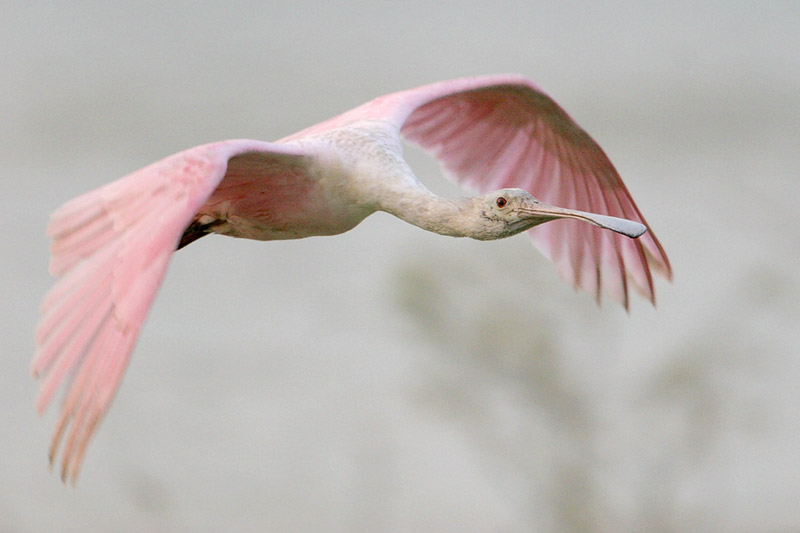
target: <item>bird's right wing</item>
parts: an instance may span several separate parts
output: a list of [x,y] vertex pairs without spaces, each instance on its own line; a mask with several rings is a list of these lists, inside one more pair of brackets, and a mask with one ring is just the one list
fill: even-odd
[[52,240],[50,271],[58,279],[46,296],[41,307],[42,318],[36,332],[37,349],[32,365],[32,374],[42,380],[36,408],[41,413],[66,377],[68,386],[50,451],[51,463],[67,428],[71,425],[63,453],[62,478],[76,478],[89,439],[113,398],[142,325],[165,273],[166,267],[184,232],[198,210],[223,180],[232,174],[239,178],[246,174],[255,179],[269,178],[286,166],[295,176],[309,158],[297,148],[250,140],[233,140],[203,145],[175,154],[68,202],[53,213],[47,231]]

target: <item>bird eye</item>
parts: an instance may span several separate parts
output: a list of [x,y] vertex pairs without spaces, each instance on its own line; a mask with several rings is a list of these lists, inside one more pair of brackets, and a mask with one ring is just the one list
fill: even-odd
[[496,201],[496,204],[498,208],[502,208],[506,206],[507,205],[507,201],[504,197],[500,196],[502,197],[498,197]]

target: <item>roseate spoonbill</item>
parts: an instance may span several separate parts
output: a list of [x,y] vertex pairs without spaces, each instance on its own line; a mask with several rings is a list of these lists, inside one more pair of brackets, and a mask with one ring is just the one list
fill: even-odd
[[[64,435],[69,429],[62,455],[62,479],[76,481],[89,440],[114,396],[141,327],[174,251],[210,233],[260,240],[286,239],[345,233],[375,211],[385,211],[423,229],[445,235],[487,240],[507,237],[527,230],[535,245],[553,261],[564,279],[600,298],[603,289],[627,308],[629,283],[654,303],[652,272],[672,277],[667,256],[645,221],[605,152],[559,105],[534,84],[521,76],[500,75],[446,81],[379,97],[341,115],[273,143],[250,140],[231,140],[202,145],[177,153],[66,203],[52,214],[47,233],[52,238],[50,272],[58,279],[42,303],[42,319],[36,331],[37,350],[31,370],[42,381],[36,407],[41,414],[66,376],[68,385],[50,449],[51,465]],[[430,151],[458,181],[488,194],[477,198],[444,199],[425,189],[402,158],[401,137]],[[556,219],[571,219],[541,226]]]

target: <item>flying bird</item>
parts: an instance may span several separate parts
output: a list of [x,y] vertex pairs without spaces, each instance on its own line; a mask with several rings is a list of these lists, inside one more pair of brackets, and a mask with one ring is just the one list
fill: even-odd
[[[62,479],[76,480],[90,439],[114,397],[141,328],[173,252],[211,233],[258,240],[290,239],[345,233],[375,211],[384,211],[421,228],[444,235],[485,240],[504,238],[526,231],[536,246],[553,261],[563,279],[599,298],[604,292],[628,308],[630,286],[654,303],[653,273],[672,278],[669,260],[604,151],[555,101],[529,79],[513,75],[496,75],[445,81],[382,96],[333,118],[272,143],[242,139],[210,143],[179,152],[65,203],[52,214],[47,233],[51,239],[50,272],[57,280],[43,300],[31,373],[41,381],[36,410],[42,413],[62,383],[66,383],[63,403],[50,448],[51,465],[61,447]],[[479,191],[483,196],[454,199],[440,198],[422,185],[403,158],[402,139],[428,150],[456,181]]]

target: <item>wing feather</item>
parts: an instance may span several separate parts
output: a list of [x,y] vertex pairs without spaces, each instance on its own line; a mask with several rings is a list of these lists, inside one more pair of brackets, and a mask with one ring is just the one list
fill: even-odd
[[[405,138],[429,151],[456,180],[484,192],[505,187],[519,187],[550,204],[633,220],[647,225],[612,163],[597,143],[547,94],[527,79],[519,76],[488,76],[442,82],[382,97],[336,119],[343,123],[346,119],[383,118],[393,122]],[[636,241],[574,220],[562,220],[535,227],[528,232],[535,245],[554,262],[561,276],[574,285],[594,295],[599,301],[604,291],[628,308],[628,279],[644,297],[655,303],[652,271],[671,279],[671,269],[667,256],[651,228]]]
[[[42,303],[42,318],[36,332],[37,351],[32,364],[32,373],[41,380],[37,408],[42,413],[62,384],[66,384],[66,394],[51,444],[50,455],[52,463],[65,435],[62,453],[62,478],[75,480],[91,436],[113,399],[134,345],[177,244],[198,210],[225,177],[230,158],[250,154],[263,159],[264,154],[280,154],[280,160],[307,157],[298,148],[246,140],[232,140],[200,146],[173,155],[107,185],[71,200],[53,213],[47,232],[52,239],[50,271],[58,279]],[[269,172],[280,173],[280,162],[269,167]],[[253,165],[252,172],[268,167]],[[250,177],[264,179],[263,174]]]

